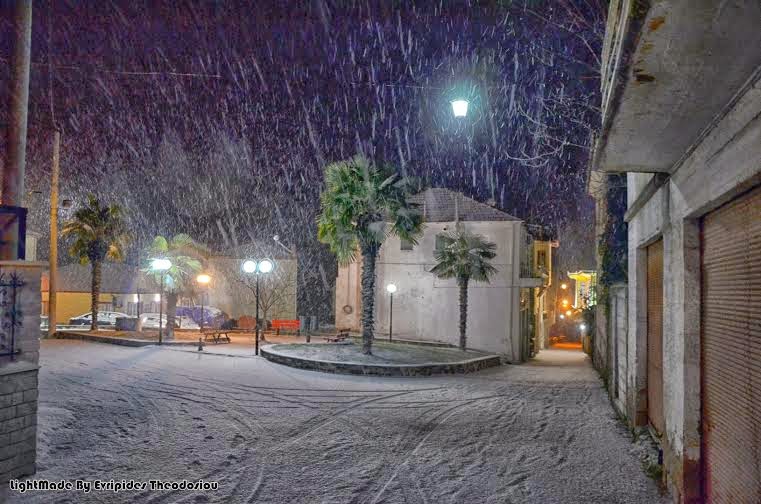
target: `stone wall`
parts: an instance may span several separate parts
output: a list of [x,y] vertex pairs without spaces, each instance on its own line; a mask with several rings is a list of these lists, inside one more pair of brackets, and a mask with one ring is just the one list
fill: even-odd
[[37,366],[33,364],[24,362],[19,362],[0,368],[0,483],[25,475],[29,475],[35,473],[36,451],[37,402],[38,393]]
[[1,311],[0,316],[4,322],[9,322],[8,312],[13,304],[12,287],[6,286],[14,275],[23,285],[15,289],[16,326],[13,330],[13,341],[11,354],[11,328],[5,324],[1,329],[4,348],[0,352],[6,355],[0,355],[0,483],[4,483],[11,479],[33,474],[36,466],[36,443],[39,351],[41,300],[41,273],[47,263],[19,261],[0,261],[0,272],[4,286],[0,288],[7,304]]

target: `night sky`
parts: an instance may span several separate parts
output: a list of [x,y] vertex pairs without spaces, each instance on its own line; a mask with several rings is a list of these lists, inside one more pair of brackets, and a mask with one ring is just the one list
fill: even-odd
[[[315,221],[324,164],[359,153],[392,163],[427,186],[446,186],[483,201],[492,200],[500,208],[527,221],[554,226],[560,236],[563,266],[569,270],[592,265],[593,206],[585,190],[590,138],[599,120],[599,57],[604,27],[604,0],[538,0],[477,2],[339,1],[266,2],[210,1],[188,2],[43,0],[34,3],[27,184],[29,208],[33,227],[46,231],[52,119],[62,128],[61,197],[80,201],[88,191],[127,207],[137,247],[156,234],[187,233],[218,248],[256,240],[270,241],[274,233],[304,252],[304,278],[328,300],[336,263],[316,239]],[[6,90],[11,49],[11,3],[3,0],[0,30],[0,77]],[[453,118],[448,100],[463,97],[471,101],[470,113],[463,119]],[[0,102],[0,122],[6,123],[7,100]]]

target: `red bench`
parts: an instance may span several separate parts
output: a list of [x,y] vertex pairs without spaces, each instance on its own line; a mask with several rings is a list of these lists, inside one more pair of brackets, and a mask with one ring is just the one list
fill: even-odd
[[279,335],[282,328],[284,330],[297,331],[300,329],[300,323],[298,319],[291,320],[285,319],[276,319],[271,321],[271,328],[275,330],[277,335]]

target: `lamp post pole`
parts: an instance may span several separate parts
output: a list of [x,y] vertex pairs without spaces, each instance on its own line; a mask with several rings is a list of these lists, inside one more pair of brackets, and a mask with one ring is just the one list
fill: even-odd
[[163,298],[164,280],[168,270],[173,266],[169,259],[157,259],[159,258],[151,260],[151,269],[154,271],[161,271],[160,280],[159,305],[159,345],[163,344],[163,326],[162,322],[163,312]]
[[164,273],[161,274],[160,281],[159,304],[159,345],[163,344],[163,329],[162,325],[163,313],[163,293],[164,277]]
[[390,299],[389,320],[389,340],[391,343],[392,339],[392,335],[393,313],[393,292],[391,292],[390,295]]
[[256,328],[255,335],[255,355],[259,355],[259,341],[260,333],[259,310],[259,272],[257,268],[256,276],[255,297],[256,308],[255,311]]
[[397,286],[393,283],[389,283],[386,287],[387,292],[388,292],[390,297],[389,312],[389,330],[388,337],[390,343],[392,340],[393,312],[393,295],[397,290]]

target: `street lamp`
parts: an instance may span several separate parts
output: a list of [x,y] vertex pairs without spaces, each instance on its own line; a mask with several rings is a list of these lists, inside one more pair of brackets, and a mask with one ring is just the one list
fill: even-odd
[[450,101],[452,107],[453,113],[455,117],[465,117],[467,114],[469,102],[466,100],[460,99]]
[[[211,281],[211,277],[207,274],[199,274],[196,279],[197,283],[204,287],[208,287],[209,282]],[[201,316],[200,331],[203,332],[204,328],[204,320],[205,316],[204,309],[204,291],[202,290],[200,295],[201,301]]]
[[259,356],[260,323],[259,322],[259,280],[260,274],[266,274],[272,271],[274,265],[272,261],[268,259],[263,259],[259,261],[252,260],[248,260],[244,261],[242,267],[244,272],[249,274],[254,273],[256,276],[255,298],[256,308],[256,319],[255,354]]
[[386,287],[387,292],[388,292],[390,297],[389,314],[389,341],[392,341],[392,333],[393,311],[393,295],[397,290],[397,286],[393,283],[389,283]]
[[568,287],[566,283],[563,283],[559,286],[564,290],[568,288],[566,287]]
[[162,301],[164,282],[166,271],[170,269],[172,265],[171,261],[169,259],[161,258],[151,260],[151,270],[161,272],[160,281],[159,304],[159,344],[163,344],[163,329],[162,324],[163,310]]

